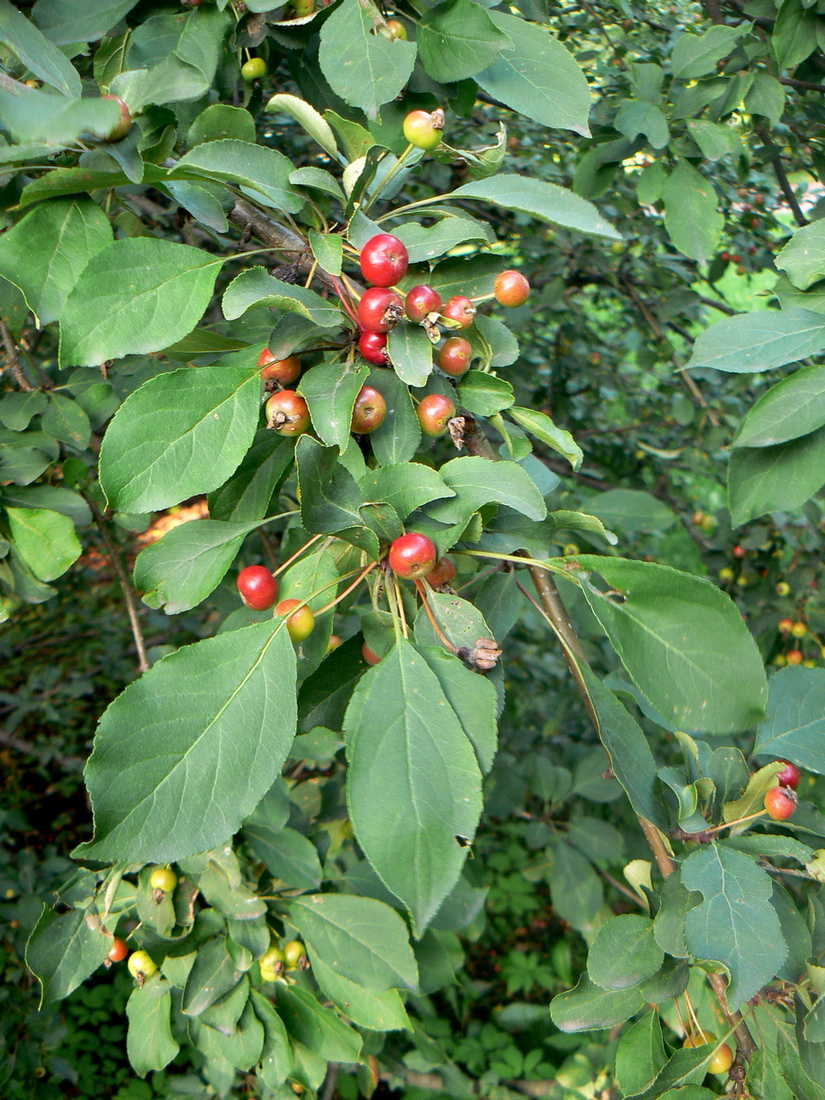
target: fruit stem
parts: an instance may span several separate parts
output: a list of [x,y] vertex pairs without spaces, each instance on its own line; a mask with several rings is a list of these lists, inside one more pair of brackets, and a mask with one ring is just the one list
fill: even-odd
[[767,815],[767,811],[763,810],[738,819],[715,826],[703,831],[706,834],[714,834],[728,828],[754,820]]
[[451,194],[440,194],[429,198],[415,201],[395,208],[391,211],[374,219],[378,223],[389,218],[393,218],[408,211],[430,205],[436,205],[451,198]]
[[364,579],[369,573],[377,567],[378,562],[371,562],[366,568],[362,570],[356,578],[342,593],[316,612],[317,617],[334,607],[345,599]]
[[[566,577],[578,584],[576,577],[571,573],[570,568],[557,565],[550,559],[543,561],[526,556],[461,549],[450,552],[460,553],[465,555],[498,561],[508,561],[519,565],[534,566]],[[569,562],[569,558],[564,560]]]
[[438,624],[429,605],[425,586],[421,580],[416,579],[414,583],[419,594],[425,611],[436,634],[446,648],[455,655],[456,649],[445,636]]
[[321,534],[316,534],[311,538],[283,563],[279,568],[272,573],[273,577],[276,577],[285,570],[300,556],[311,546],[324,536]]
[[330,278],[344,308],[347,313],[356,326],[360,327],[357,316],[353,310],[351,305],[345,293],[340,280],[335,276],[331,274]]
[[403,611],[402,599],[397,580],[390,575],[387,579],[386,590],[389,607],[392,617],[394,630],[397,642],[408,637],[408,630]]

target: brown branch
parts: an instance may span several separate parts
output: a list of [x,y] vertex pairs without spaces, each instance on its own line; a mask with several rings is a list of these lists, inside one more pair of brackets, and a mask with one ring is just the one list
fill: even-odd
[[779,77],[778,79],[781,84],[792,87],[816,91],[821,93],[825,91],[825,85],[810,82],[787,77]]
[[105,521],[94,501],[86,496],[87,502],[92,510],[93,516],[117,575],[123,595],[138,657],[138,669],[140,673],[146,672],[149,667],[144,638],[138,615],[137,598],[121,559],[120,554],[107,529]]
[[0,317],[0,333],[7,358],[7,365],[20,388],[28,393],[36,389],[26,378],[20,364],[17,348],[12,334],[5,320]]
[[759,127],[755,130],[765,147],[767,160],[772,164],[777,181],[790,208],[795,220],[800,227],[810,223],[802,212],[794,191],[786,174],[779,149],[773,143],[769,133],[765,127]]
[[710,16],[712,24],[723,24],[724,20],[719,7],[718,0],[704,0],[704,4]]
[[[253,235],[265,245],[285,255],[300,271],[308,273],[313,266],[314,260],[307,241],[302,237],[255,208],[253,204],[245,199],[237,199],[233,208],[228,216],[230,221],[247,233]],[[329,290],[337,295],[334,278],[317,266],[314,275]]]

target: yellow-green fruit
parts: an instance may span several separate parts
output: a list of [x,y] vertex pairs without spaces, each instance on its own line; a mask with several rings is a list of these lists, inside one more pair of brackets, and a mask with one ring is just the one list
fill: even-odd
[[243,79],[249,82],[261,78],[267,74],[267,65],[263,58],[257,57],[248,59],[241,68],[241,75]]
[[580,549],[578,545],[574,543],[570,543],[563,546],[562,551],[563,556],[574,556],[580,553]]
[[159,890],[164,893],[168,893],[174,890],[178,881],[177,875],[169,867],[157,867],[150,873],[149,884],[153,890]]
[[726,583],[732,581],[734,578],[734,571],[729,567],[723,567],[718,574],[720,580]]
[[785,597],[789,595],[791,590],[789,584],[785,581],[777,583],[775,590],[777,594],[781,597]]
[[127,965],[130,973],[134,977],[140,981],[150,978],[157,970],[157,966],[147,952],[143,950],[138,950],[130,955]]
[[293,970],[299,968],[303,968],[306,964],[306,954],[304,945],[300,941],[294,940],[289,942],[284,946],[283,951],[284,962],[287,970]]
[[272,981],[284,972],[285,962],[284,954],[277,946],[272,945],[264,954],[259,961],[259,965],[261,973],[265,980]]
[[808,632],[807,626],[801,622],[794,622],[790,631],[793,636],[797,638],[805,637]]

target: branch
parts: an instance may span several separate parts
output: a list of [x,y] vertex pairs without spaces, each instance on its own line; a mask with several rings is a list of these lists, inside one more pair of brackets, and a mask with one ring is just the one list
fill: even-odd
[[773,145],[770,135],[764,127],[759,127],[755,130],[765,146],[766,159],[771,162],[779,185],[791,210],[795,220],[800,227],[810,224],[802,212],[794,191],[789,181],[782,162],[781,155],[777,147]]
[[[233,208],[229,215],[229,220],[245,232],[254,236],[264,244],[282,253],[302,272],[309,273],[314,261],[308,242],[302,237],[255,208],[252,203],[244,199],[237,199]],[[334,278],[317,266],[314,274],[326,288],[337,295]]]
[[24,374],[20,363],[16,345],[12,334],[5,320],[0,317],[0,333],[7,358],[8,367],[20,388],[27,392],[32,392],[36,387],[29,383]]
[[129,620],[138,656],[138,669],[140,673],[146,672],[149,667],[142,630],[139,620],[136,594],[130,582],[117,548],[111,538],[106,526],[105,521],[95,502],[86,496],[87,502],[91,508],[96,525],[100,533],[117,575],[123,594]]

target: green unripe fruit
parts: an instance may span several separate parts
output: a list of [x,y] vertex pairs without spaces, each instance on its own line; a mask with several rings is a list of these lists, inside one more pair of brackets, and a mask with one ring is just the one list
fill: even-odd
[[130,955],[127,965],[130,973],[141,983],[155,974],[157,970],[157,966],[147,952],[143,950],[139,950]]

